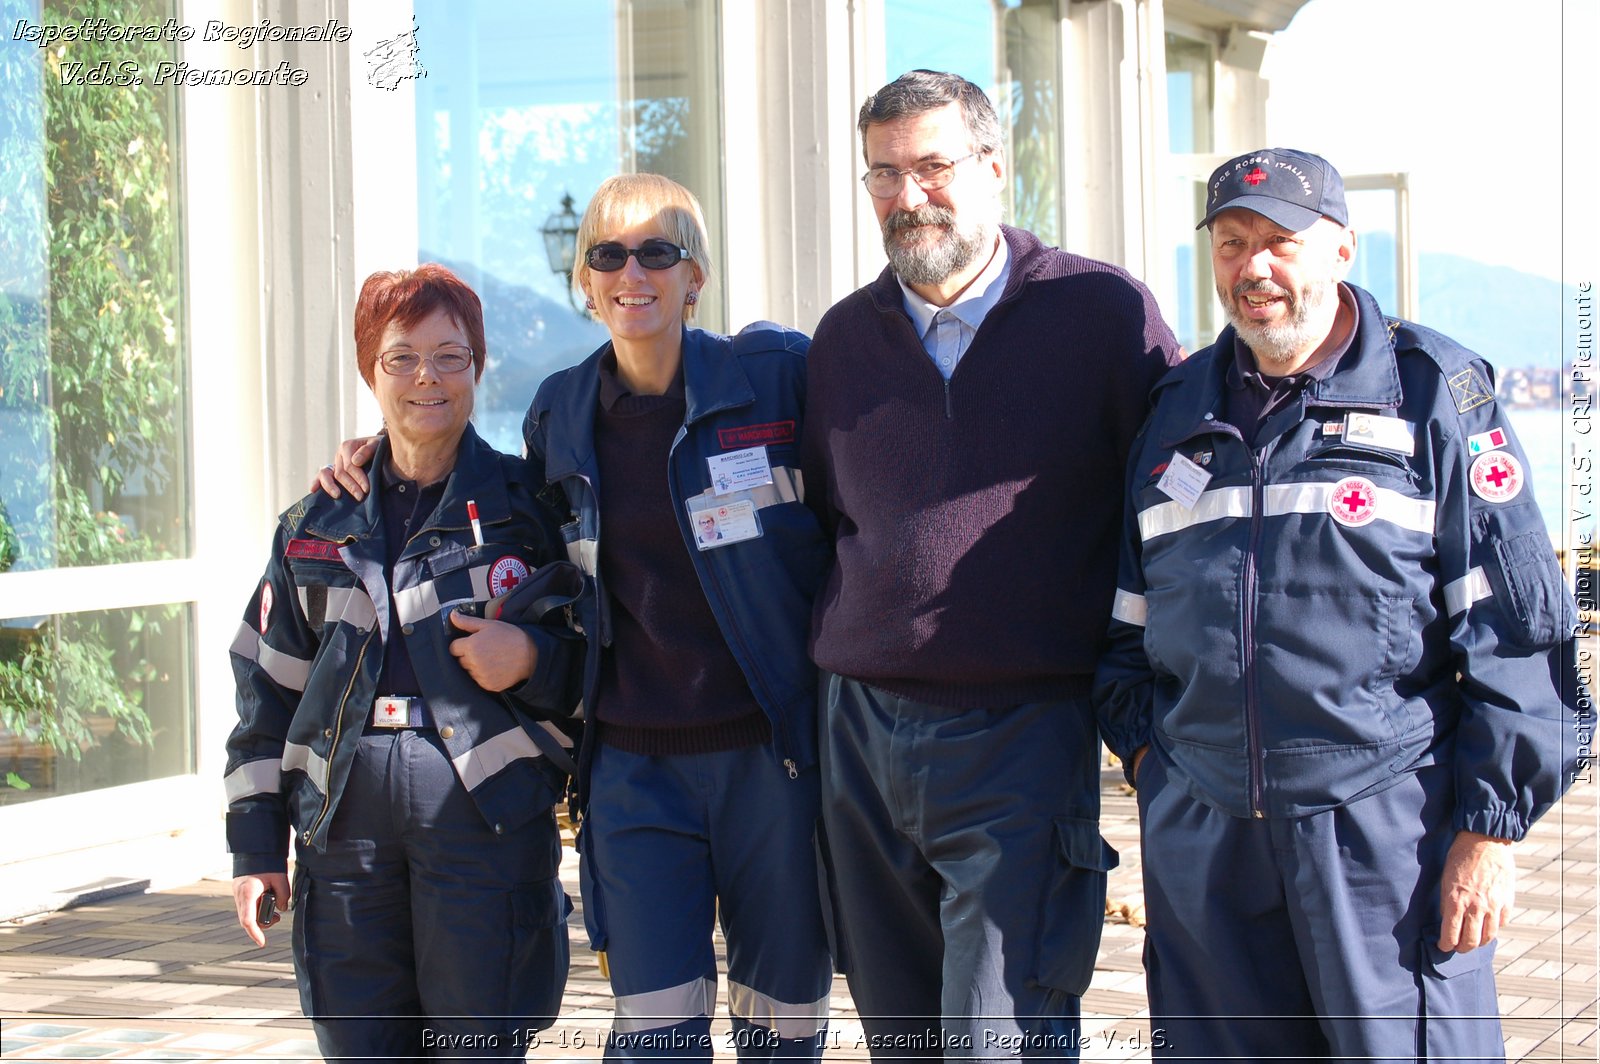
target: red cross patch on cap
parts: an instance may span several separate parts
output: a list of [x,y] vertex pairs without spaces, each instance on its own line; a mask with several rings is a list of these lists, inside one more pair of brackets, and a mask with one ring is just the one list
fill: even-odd
[[1509,501],[1519,494],[1525,482],[1525,476],[1519,462],[1506,451],[1494,450],[1479,456],[1470,466],[1470,482],[1473,492],[1480,497],[1492,502],[1500,503]]
[[1365,526],[1377,517],[1377,501],[1376,488],[1372,482],[1362,477],[1349,477],[1337,483],[1330,494],[1328,505],[1331,515],[1342,524],[1352,527]]
[[490,571],[488,578],[489,589],[491,597],[497,597],[511,590],[530,575],[527,565],[517,556],[505,556],[496,561]]

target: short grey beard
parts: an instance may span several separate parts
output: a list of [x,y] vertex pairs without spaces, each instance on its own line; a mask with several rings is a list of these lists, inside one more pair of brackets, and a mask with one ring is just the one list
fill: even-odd
[[[927,204],[912,211],[898,211],[888,217],[883,224],[884,247],[894,272],[908,285],[937,285],[968,266],[987,249],[993,249],[994,227],[984,224],[965,234],[955,225],[954,212],[947,208]],[[900,246],[893,238],[904,229],[929,224],[942,226],[944,230],[932,246]]]
[[[1309,324],[1313,314],[1325,306],[1336,282],[1329,280],[1307,282],[1297,299],[1293,293],[1265,283],[1242,282],[1234,287],[1231,299],[1218,285],[1219,293],[1231,323],[1254,355],[1264,363],[1283,365],[1293,362],[1320,343]],[[1263,324],[1244,317],[1239,308],[1238,300],[1251,291],[1283,296],[1290,302],[1290,314],[1286,320],[1277,324]]]

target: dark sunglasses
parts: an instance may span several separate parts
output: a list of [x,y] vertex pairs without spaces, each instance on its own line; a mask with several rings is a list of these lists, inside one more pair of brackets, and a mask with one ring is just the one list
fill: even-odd
[[624,268],[629,256],[636,257],[643,268],[651,270],[665,270],[690,257],[688,250],[663,239],[648,239],[636,248],[628,248],[618,242],[604,242],[590,246],[584,258],[590,269],[600,272],[614,272]]

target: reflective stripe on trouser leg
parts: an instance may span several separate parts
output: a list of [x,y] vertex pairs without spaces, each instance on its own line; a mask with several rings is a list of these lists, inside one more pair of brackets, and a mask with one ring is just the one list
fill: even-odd
[[808,771],[792,781],[763,746],[703,754],[649,757],[601,745],[591,770],[589,815],[584,826],[587,867],[604,924],[591,929],[605,940],[619,1015],[609,1053],[614,1057],[707,1053],[692,1036],[710,1029],[694,1012],[705,994],[704,1015],[709,1017],[717,976],[711,940],[715,906],[719,898],[729,954],[730,983],[760,996],[729,990],[736,1028],[742,1024],[741,1003],[781,1022],[780,1034],[809,1025],[806,1039],[734,1036],[741,1059],[791,1053],[804,1040],[804,1056],[814,1055],[818,1001],[825,1010],[831,969],[821,917],[815,862],[816,774]]

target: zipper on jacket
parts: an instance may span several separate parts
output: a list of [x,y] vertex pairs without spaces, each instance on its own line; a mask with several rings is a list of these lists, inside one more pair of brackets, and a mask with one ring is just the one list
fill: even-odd
[[1243,608],[1242,647],[1245,687],[1245,705],[1250,811],[1253,818],[1264,818],[1262,751],[1255,636],[1258,560],[1263,522],[1264,494],[1263,459],[1248,445],[1252,470],[1251,517],[1250,535],[1243,574]]
[[334,734],[328,752],[327,762],[329,769],[329,776],[324,789],[324,801],[322,809],[310,828],[303,834],[302,841],[308,844],[318,831],[330,808],[333,790],[332,772],[335,755],[337,751],[342,733],[343,717],[346,704],[360,672],[365,654],[377,632],[377,624],[375,623],[363,644],[357,658],[345,691],[339,702],[334,725]]

